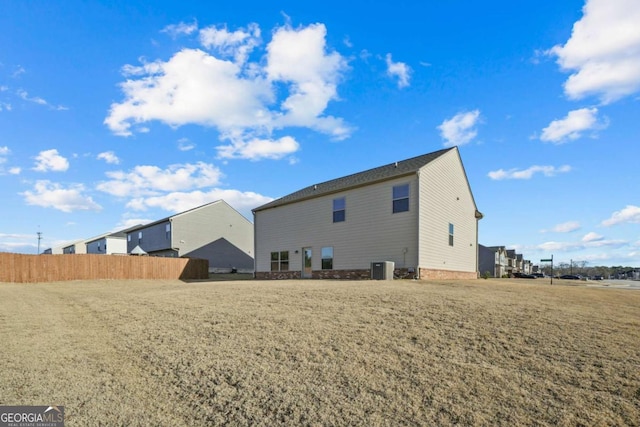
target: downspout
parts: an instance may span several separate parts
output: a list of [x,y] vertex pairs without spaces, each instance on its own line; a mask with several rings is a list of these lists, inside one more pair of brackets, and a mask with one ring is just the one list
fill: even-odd
[[253,272],[253,278],[256,279],[257,267],[257,239],[256,212],[252,210],[253,218],[253,231],[254,235],[253,252],[254,263]]
[[483,214],[479,211],[476,209],[475,213],[476,223],[476,268],[477,278],[481,277],[480,276],[479,267],[479,241],[478,237],[479,233],[479,221],[483,218]]

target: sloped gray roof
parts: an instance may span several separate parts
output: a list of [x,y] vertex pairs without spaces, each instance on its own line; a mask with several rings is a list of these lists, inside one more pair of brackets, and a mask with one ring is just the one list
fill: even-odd
[[299,201],[350,189],[415,173],[421,168],[432,161],[449,151],[456,148],[452,147],[404,160],[385,165],[361,172],[321,183],[315,184],[280,198],[254,209],[253,212],[256,212]]
[[146,253],[138,244],[130,253],[132,255],[147,255],[147,251]]

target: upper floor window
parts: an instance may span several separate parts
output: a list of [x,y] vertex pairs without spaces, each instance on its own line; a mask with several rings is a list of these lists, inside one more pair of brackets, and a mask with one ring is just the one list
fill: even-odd
[[454,246],[454,225],[450,223],[449,224],[449,246]]
[[345,221],[346,217],[346,201],[344,197],[340,198],[333,199],[333,223]]
[[409,211],[409,184],[401,184],[393,187],[393,213],[397,213],[402,212]]
[[170,237],[171,225],[172,224],[168,223],[165,228],[166,239],[169,239]]
[[138,243],[142,243],[143,234],[142,231],[139,231],[138,234]]
[[271,252],[271,271],[289,271],[289,251],[281,251],[279,252]]
[[127,241],[130,242],[131,242],[131,234],[127,234]]

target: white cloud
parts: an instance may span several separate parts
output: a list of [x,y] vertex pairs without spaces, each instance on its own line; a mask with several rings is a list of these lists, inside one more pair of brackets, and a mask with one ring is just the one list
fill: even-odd
[[189,151],[195,148],[195,144],[194,144],[187,138],[181,138],[177,141],[178,143],[178,149],[181,151]]
[[177,24],[172,24],[165,27],[160,31],[170,35],[174,39],[182,35],[189,35],[196,31],[198,27],[197,21],[194,20],[191,24],[187,23],[181,22]]
[[549,54],[557,57],[557,61],[562,69],[572,73],[564,85],[565,94],[571,99],[580,99],[590,95],[597,95],[603,103],[609,103],[640,90],[640,15],[640,3],[636,0],[587,0],[583,10],[583,17],[574,24],[571,37],[564,46],[558,45],[549,50]]
[[245,63],[250,52],[261,43],[260,36],[261,32],[258,24],[252,23],[246,29],[239,29],[230,33],[226,27],[221,28],[217,28],[213,26],[202,29],[199,33],[200,41],[203,47],[213,50],[224,57],[232,57],[236,63],[241,64]]
[[69,164],[68,160],[64,157],[60,155],[56,149],[51,149],[40,152],[36,159],[36,164],[33,169],[40,172],[54,171],[59,172],[65,171],[69,168]]
[[253,160],[258,160],[264,158],[279,159],[295,152],[299,149],[299,144],[293,137],[286,136],[276,140],[261,139],[255,138],[248,141],[239,141],[229,145],[216,147],[220,158],[243,158]]
[[519,179],[531,179],[535,173],[541,173],[545,176],[550,177],[554,176],[560,173],[566,173],[572,170],[569,165],[564,165],[560,167],[550,166],[543,166],[535,165],[523,170],[513,169],[507,170],[501,169],[489,172],[488,175],[492,180]]
[[19,97],[24,100],[30,102],[40,105],[47,106],[51,109],[56,110],[68,110],[68,108],[64,106],[60,105],[52,105],[42,98],[40,97],[30,97],[28,93],[24,89],[20,89],[16,91],[16,92]]
[[133,199],[127,205],[128,208],[138,211],[150,208],[158,208],[175,213],[180,212],[214,201],[222,199],[244,215],[249,218],[251,215],[250,210],[273,200],[272,198],[252,192],[242,192],[237,190],[225,189],[213,189],[209,191],[175,192],[164,195]]
[[604,237],[594,232],[588,232],[582,239],[583,242],[588,243],[592,242],[596,242],[604,240]]
[[[590,249],[607,247],[610,248],[618,248],[626,246],[630,243],[624,240],[606,240],[599,236],[592,240],[585,240],[583,237],[583,240],[575,242],[556,242],[554,241],[546,242],[537,246],[537,249],[548,252],[569,252]],[[587,239],[589,235],[586,235]]]
[[65,212],[71,212],[81,210],[89,210],[98,211],[103,208],[93,201],[92,197],[83,195],[85,189],[82,184],[75,184],[65,188],[61,185],[57,183],[53,183],[47,180],[38,180],[34,186],[33,191],[26,191],[19,194],[23,195],[27,204],[44,207],[50,207]]
[[8,173],[13,175],[17,175],[21,173],[21,168],[19,167],[12,167],[8,169]]
[[605,122],[599,123],[597,119],[598,108],[583,108],[576,110],[570,111],[565,118],[552,121],[547,127],[543,129],[540,139],[544,141],[552,142],[558,144],[577,139],[582,136],[582,133],[589,130],[602,129],[609,125]]
[[409,81],[411,72],[411,68],[403,62],[393,62],[391,53],[387,53],[385,60],[387,67],[387,75],[393,78],[398,78],[398,87],[401,88],[409,86]]
[[274,124],[278,127],[296,126],[307,127],[330,135],[336,139],[343,139],[349,136],[352,130],[344,124],[342,119],[329,116],[323,117],[322,114],[327,107],[329,101],[337,99],[337,86],[342,74],[347,68],[347,61],[337,52],[327,52],[325,37],[327,28],[322,24],[315,24],[294,30],[288,26],[278,28],[274,33],[271,41],[267,47],[267,65],[265,70],[271,82],[284,82],[289,84],[289,95],[281,104],[282,113],[277,116]]
[[97,155],[97,159],[101,159],[106,161],[109,164],[119,164],[121,160],[117,157],[113,151],[108,151],[106,152],[102,152]]
[[10,149],[6,146],[2,146],[4,147],[0,147],[0,156],[5,156],[9,154],[10,153]]
[[581,226],[579,222],[575,221],[570,221],[562,223],[556,225],[550,230],[541,230],[542,233],[550,232],[563,233],[567,233],[575,231],[581,228]]
[[99,190],[118,197],[135,197],[147,195],[158,195],[165,192],[180,191],[213,186],[218,184],[222,175],[221,171],[213,165],[200,162],[194,164],[179,164],[171,165],[166,169],[148,165],[136,166],[131,172],[115,171],[105,173],[111,180],[100,183],[95,187]]
[[437,127],[440,131],[442,137],[445,141],[444,146],[446,147],[450,146],[463,145],[469,142],[476,137],[477,133],[475,126],[479,123],[480,117],[480,111],[477,109],[469,112],[463,112],[456,114],[453,118],[444,120],[441,125]]
[[[344,139],[354,131],[340,118],[323,115],[329,102],[338,99],[337,85],[347,67],[346,61],[338,52],[328,52],[325,39],[326,29],[321,23],[295,29],[288,26],[276,28],[267,47],[263,63],[245,61],[249,52],[258,46],[260,30],[254,23],[245,30],[230,31],[211,27],[200,31],[200,40],[206,47],[215,50],[219,57],[199,49],[182,49],[165,62],[160,60],[138,66],[124,66],[122,72],[130,78],[120,84],[125,100],[112,105],[104,122],[116,135],[127,136],[140,131],[143,124],[156,120],[173,127],[191,124],[217,128],[221,140],[237,146],[234,153],[242,153],[245,146],[255,140],[272,140],[273,131],[289,127],[306,127],[329,135],[335,139]],[[271,146],[278,151],[282,146],[275,144]],[[272,152],[262,157],[273,158]],[[283,100],[278,99],[284,93]]]
[[615,225],[629,223],[640,224],[640,207],[632,205],[627,205],[624,209],[614,212],[610,218],[602,222],[602,225],[607,227]]

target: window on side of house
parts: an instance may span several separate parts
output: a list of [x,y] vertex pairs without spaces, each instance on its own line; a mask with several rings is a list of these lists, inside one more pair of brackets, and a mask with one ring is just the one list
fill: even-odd
[[289,251],[281,251],[279,252],[271,252],[271,271],[289,271]]
[[127,237],[127,241],[130,242],[131,242],[131,234],[128,234]]
[[346,202],[345,197],[333,199],[333,222],[335,223],[340,222],[344,222],[346,219]]
[[142,243],[143,233],[144,232],[140,231],[138,233],[138,243]]
[[454,246],[454,225],[450,223],[449,224],[449,246]]
[[321,249],[322,263],[322,269],[325,270],[332,270],[333,268],[333,247],[324,247]]
[[168,223],[165,228],[166,239],[169,239],[170,237],[171,225],[172,224]]
[[403,184],[401,185],[393,186],[393,213],[398,213],[402,212],[409,211],[409,184]]

